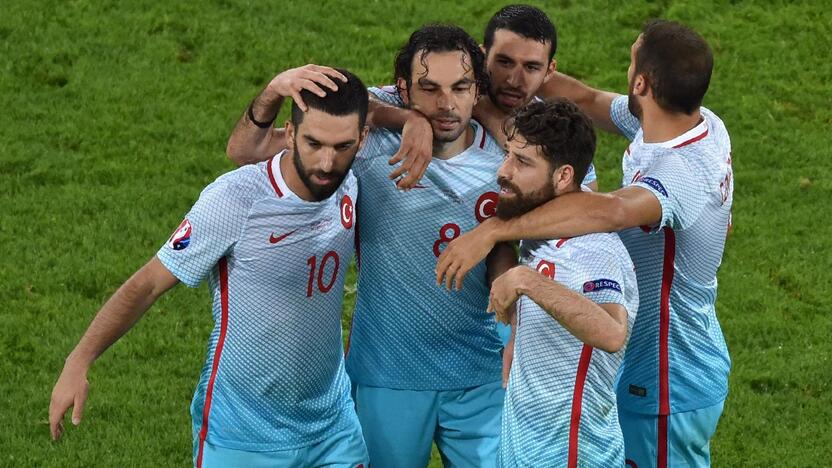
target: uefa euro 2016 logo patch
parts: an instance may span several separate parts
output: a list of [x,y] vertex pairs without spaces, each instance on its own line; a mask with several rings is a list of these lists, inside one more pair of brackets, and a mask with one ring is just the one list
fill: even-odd
[[191,223],[185,218],[171,236],[168,242],[168,246],[177,251],[185,249],[189,244],[192,231]]
[[597,292],[606,289],[610,289],[621,293],[621,288],[618,282],[608,279],[597,279],[599,280],[588,281],[584,283],[582,288],[584,293],[593,292]]

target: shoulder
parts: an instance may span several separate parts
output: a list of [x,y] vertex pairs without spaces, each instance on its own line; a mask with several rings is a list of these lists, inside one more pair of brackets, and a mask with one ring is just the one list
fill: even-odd
[[624,265],[632,265],[628,252],[617,233],[592,233],[572,238],[568,240],[570,252],[570,256],[575,259],[578,263],[597,263],[602,260],[605,260]]

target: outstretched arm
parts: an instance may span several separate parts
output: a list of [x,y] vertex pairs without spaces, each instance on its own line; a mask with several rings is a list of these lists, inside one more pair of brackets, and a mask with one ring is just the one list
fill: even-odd
[[155,256],[121,286],[104,305],[95,317],[79,342],[67,358],[65,364],[53,390],[49,410],[49,420],[52,439],[57,440],[63,432],[62,420],[67,410],[73,406],[72,421],[75,426],[80,423],[88,391],[87,372],[94,361],[133,326],[160,296],[178,283],[177,278],[166,269]]
[[627,333],[627,312],[623,306],[615,303],[597,304],[588,298],[552,280],[525,266],[518,266],[509,271],[496,280],[492,287],[489,307],[499,315],[504,314],[506,310],[513,310],[515,302],[521,295],[525,295],[547,312],[574,336],[588,345],[613,353],[621,349],[626,341]]
[[558,97],[564,97],[576,103],[581,110],[589,116],[597,127],[609,132],[620,133],[620,131],[613,121],[610,114],[612,102],[619,95],[615,93],[592,88],[574,78],[556,71],[552,76],[538,91],[538,95],[543,98]]
[[442,253],[437,263],[436,273],[437,285],[444,283],[449,290],[454,283],[458,290],[466,273],[487,255],[496,243],[524,239],[555,239],[599,232],[615,232],[632,227],[657,224],[662,218],[662,207],[658,199],[647,189],[636,186],[629,186],[610,193],[584,192],[573,192],[558,197],[517,218],[506,220],[491,218],[451,242]]
[[228,141],[226,151],[229,158],[238,165],[254,163],[268,159],[286,147],[284,128],[274,128],[273,123],[285,99],[290,96],[302,110],[306,111],[306,106],[301,97],[300,92],[306,90],[323,97],[327,90],[338,90],[336,81],[346,82],[346,78],[336,70],[328,67],[310,64],[302,67],[287,70],[275,76],[261,93],[254,100],[241,117]]

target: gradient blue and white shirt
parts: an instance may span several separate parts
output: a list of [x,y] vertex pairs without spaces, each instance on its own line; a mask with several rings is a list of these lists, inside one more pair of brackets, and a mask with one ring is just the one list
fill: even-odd
[[357,196],[357,182],[351,172],[331,197],[318,203],[301,200],[285,184],[280,169],[281,154],[263,163],[241,167],[222,176],[205,188],[185,219],[156,256],[182,282],[194,288],[207,278],[213,298],[214,327],[209,339],[207,356],[191,406],[195,435],[219,447],[249,451],[285,450],[314,444],[357,422],[344,365],[340,318],[345,275],[354,251],[354,208]]
[[[501,380],[501,343],[494,316],[486,312],[489,290],[485,261],[476,266],[466,278],[463,290],[450,292],[435,283],[435,268],[438,257],[450,241],[494,214],[499,190],[495,175],[503,160],[503,151],[479,124],[472,120],[473,142],[464,152],[446,160],[433,158],[419,184],[407,192],[400,191],[388,177],[391,170],[387,160],[400,149],[401,135],[385,129],[373,129],[352,168],[359,180],[358,225],[358,252],[359,272],[357,298],[346,365],[351,379],[361,385],[410,390],[446,390],[467,388]],[[370,89],[377,95],[384,91]]]
[[657,225],[629,229],[619,233],[634,262],[638,276],[640,307],[618,384],[618,401],[622,408],[643,414],[663,415],[694,410],[717,404],[726,398],[730,358],[716,314],[717,276],[731,219],[733,180],[730,139],[724,124],[714,113],[704,107],[700,109],[703,120],[694,128],[672,140],[660,143],[645,143],[639,121],[628,111],[627,96],[620,96],[613,101],[611,116],[616,125],[631,141],[624,155],[622,186],[637,186],[650,191],[661,204],[662,218]]
[[[624,466],[624,445],[616,408],[615,379],[627,346],[612,354],[585,344],[573,335],[545,310],[525,295],[517,301],[517,327],[513,360],[503,411],[500,452],[500,465],[506,467],[555,466]],[[627,310],[628,332],[632,327],[638,307],[636,276],[627,251],[616,233],[600,233],[550,241],[522,241],[521,246],[521,262],[528,267],[599,304],[619,304]]]

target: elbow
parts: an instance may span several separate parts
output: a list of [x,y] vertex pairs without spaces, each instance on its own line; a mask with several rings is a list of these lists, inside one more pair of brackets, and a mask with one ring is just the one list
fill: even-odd
[[597,347],[608,353],[615,353],[623,349],[626,343],[627,335],[627,329],[626,324],[622,326],[617,326],[615,330],[611,330],[598,345]]
[[245,154],[241,149],[239,145],[237,145],[233,138],[230,138],[226,147],[226,154],[227,158],[236,164],[236,165],[241,166],[248,162],[246,158]]
[[606,219],[608,226],[607,232],[618,232],[630,227],[631,227],[629,221],[630,217],[627,205],[623,199],[615,194],[608,194],[610,201],[607,207],[601,209],[596,215]]

